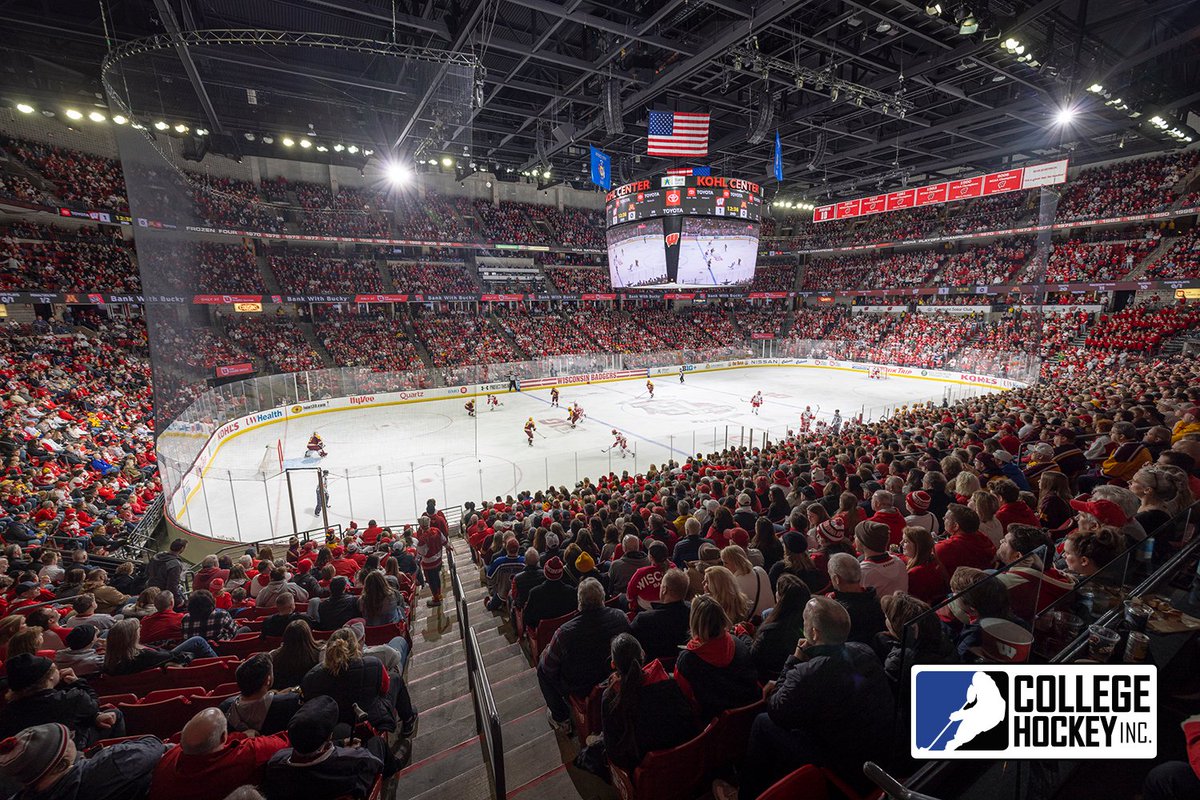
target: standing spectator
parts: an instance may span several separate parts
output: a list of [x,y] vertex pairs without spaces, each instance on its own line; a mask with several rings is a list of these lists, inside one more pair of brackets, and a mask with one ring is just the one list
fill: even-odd
[[171,542],[168,552],[158,552],[151,558],[147,567],[146,585],[155,587],[172,592],[175,598],[183,598],[181,581],[184,567],[181,555],[187,544],[186,540],[178,538]]
[[416,536],[416,546],[421,568],[431,593],[431,599],[425,604],[431,608],[440,606],[442,601],[441,571],[443,562],[443,552],[449,548],[448,538],[439,527],[431,524],[431,519],[427,514],[418,519],[418,530]]

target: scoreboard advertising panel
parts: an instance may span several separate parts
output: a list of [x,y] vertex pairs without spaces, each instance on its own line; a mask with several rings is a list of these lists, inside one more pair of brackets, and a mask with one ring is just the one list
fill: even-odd
[[610,277],[613,288],[691,288],[744,285],[752,280],[756,262],[762,207],[762,191],[760,185],[742,178],[694,176],[664,176],[636,181],[614,188],[606,196],[606,216]]

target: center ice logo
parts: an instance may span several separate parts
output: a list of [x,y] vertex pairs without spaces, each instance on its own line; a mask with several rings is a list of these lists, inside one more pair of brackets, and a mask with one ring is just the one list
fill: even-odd
[[915,748],[922,756],[951,751],[1003,750],[1009,747],[1008,716],[1009,676],[1003,672],[964,669],[955,671],[923,672],[917,676],[913,701],[915,720]]

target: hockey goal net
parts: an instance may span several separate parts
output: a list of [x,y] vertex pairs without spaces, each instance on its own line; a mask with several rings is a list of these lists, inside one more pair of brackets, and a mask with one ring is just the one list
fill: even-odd
[[882,367],[874,366],[876,367],[868,367],[867,376],[869,379],[882,380],[886,380],[888,376],[886,369]]
[[258,475],[262,477],[270,477],[283,473],[283,452],[281,439],[277,439],[275,443],[266,445],[264,455],[258,469]]

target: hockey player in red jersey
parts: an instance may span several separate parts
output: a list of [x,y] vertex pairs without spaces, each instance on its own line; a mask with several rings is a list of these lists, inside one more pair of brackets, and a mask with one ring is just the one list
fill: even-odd
[[501,406],[502,404],[499,400],[497,395],[488,393],[486,401],[489,411],[492,411]]
[[625,459],[628,448],[627,438],[621,432],[614,428],[611,432],[614,437],[614,443],[607,449],[619,449],[621,453],[621,457]]
[[763,401],[762,391],[758,391],[751,399],[752,413],[756,415],[760,414],[758,413]]
[[810,406],[806,406],[800,417],[800,431],[804,433],[809,432],[815,415],[812,412]]

